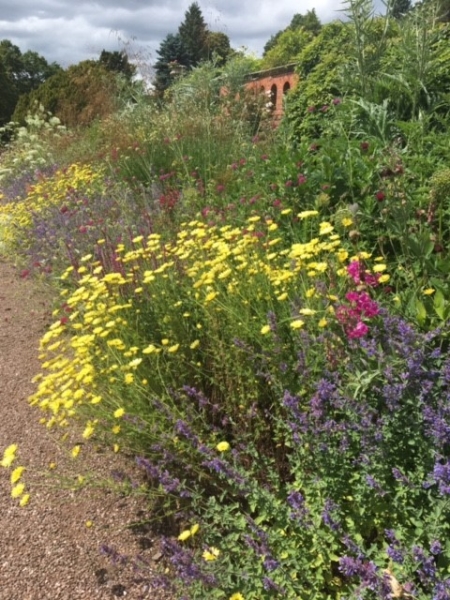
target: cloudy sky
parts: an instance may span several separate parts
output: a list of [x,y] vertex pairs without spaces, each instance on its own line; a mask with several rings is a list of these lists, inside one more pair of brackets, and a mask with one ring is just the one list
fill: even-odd
[[[44,56],[49,63],[55,61],[65,67],[89,58],[98,58],[102,49],[113,50],[126,49],[131,57],[136,56],[143,62],[151,63],[156,61],[156,51],[167,34],[176,32],[192,0],[99,0],[95,2],[80,0],[0,0],[0,39],[9,39],[23,51],[32,50]],[[323,23],[343,16],[339,11],[342,7],[341,0],[264,0],[197,0],[210,30],[225,32],[229,37],[233,48],[245,47],[250,52],[260,56],[264,45],[272,34],[286,27],[295,13],[304,14],[313,7]]]

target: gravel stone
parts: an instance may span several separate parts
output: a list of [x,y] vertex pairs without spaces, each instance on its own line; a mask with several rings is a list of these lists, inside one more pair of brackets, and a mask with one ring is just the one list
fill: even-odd
[[[60,433],[49,430],[38,422],[42,416],[39,410],[29,405],[27,399],[36,388],[31,379],[39,372],[38,341],[52,320],[50,291],[32,281],[21,278],[17,269],[0,256],[0,457],[8,444],[18,444],[18,458],[15,464],[27,467],[22,479],[31,494],[30,504],[22,509],[11,496],[10,469],[0,468],[0,600],[109,600],[121,597],[131,600],[171,600],[170,593],[152,587],[152,579],[167,568],[163,560],[154,561],[159,552],[158,533],[147,533],[145,543],[128,525],[143,521],[143,514],[151,518],[144,496],[124,496],[100,486],[76,486],[78,474],[93,473],[99,481],[116,468],[137,477],[127,459],[107,450],[99,452],[86,448],[81,459],[72,460],[68,447],[59,442]],[[110,557],[99,552],[102,545],[116,549],[119,554],[133,557],[139,555],[150,565],[145,572],[134,572],[131,563],[113,565]],[[51,462],[57,463],[56,470],[48,469]]]

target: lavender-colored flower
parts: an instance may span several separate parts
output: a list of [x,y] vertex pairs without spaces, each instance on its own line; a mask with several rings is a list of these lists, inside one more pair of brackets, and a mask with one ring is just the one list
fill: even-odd
[[430,546],[430,550],[431,554],[435,555],[435,556],[440,554],[442,551],[442,545],[438,540],[434,540],[431,544]]
[[266,591],[275,591],[282,595],[285,595],[286,591],[279,585],[274,582],[271,578],[267,577],[263,577],[263,586]]
[[399,564],[403,564],[404,560],[404,554],[396,544],[394,545],[388,545],[387,550],[387,554],[392,561],[397,563]]
[[440,462],[436,463],[433,470],[433,477],[436,483],[438,483],[439,492],[443,495],[450,495],[450,462],[448,461],[443,464]]
[[450,600],[450,578],[443,581],[438,583],[437,583],[433,591],[432,600]]
[[322,522],[329,527],[334,531],[340,530],[340,524],[339,522],[332,513],[339,508],[337,504],[330,499],[326,499],[325,506],[322,512]]
[[263,565],[266,571],[271,572],[275,570],[279,567],[280,563],[275,559],[274,558],[269,556],[270,557],[266,557],[263,563]]

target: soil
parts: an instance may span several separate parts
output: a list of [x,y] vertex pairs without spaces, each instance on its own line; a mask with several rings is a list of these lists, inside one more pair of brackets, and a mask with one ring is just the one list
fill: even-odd
[[[144,496],[124,494],[101,485],[93,486],[80,485],[77,475],[89,473],[99,485],[114,469],[127,470],[134,478],[133,465],[111,451],[89,448],[82,459],[72,460],[69,448],[60,442],[61,434],[45,428],[39,421],[42,416],[37,409],[28,404],[27,399],[35,389],[32,379],[39,371],[38,349],[39,339],[52,321],[50,292],[41,285],[21,276],[15,267],[0,256],[0,459],[5,448],[14,443],[18,445],[18,457],[14,466],[21,465],[27,467],[22,479],[30,493],[30,503],[20,508],[18,500],[11,497],[10,469],[0,467],[0,600],[103,600],[116,598],[169,600],[168,592],[155,588],[152,583],[165,567],[160,550],[160,534],[148,523],[152,513]],[[140,556],[148,563],[144,570],[134,570],[132,560],[122,561],[121,556],[132,557]]]

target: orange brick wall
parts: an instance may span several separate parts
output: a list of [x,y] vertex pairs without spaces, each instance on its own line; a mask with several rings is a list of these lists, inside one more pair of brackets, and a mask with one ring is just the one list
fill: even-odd
[[266,75],[262,72],[253,76],[251,81],[249,81],[245,84],[246,90],[253,90],[257,93],[264,93],[267,98],[267,103],[272,102],[273,117],[275,122],[279,122],[283,114],[284,107],[283,102],[283,98],[285,94],[296,86],[299,79],[297,74],[293,72],[282,73],[278,73],[271,75],[269,70]]

